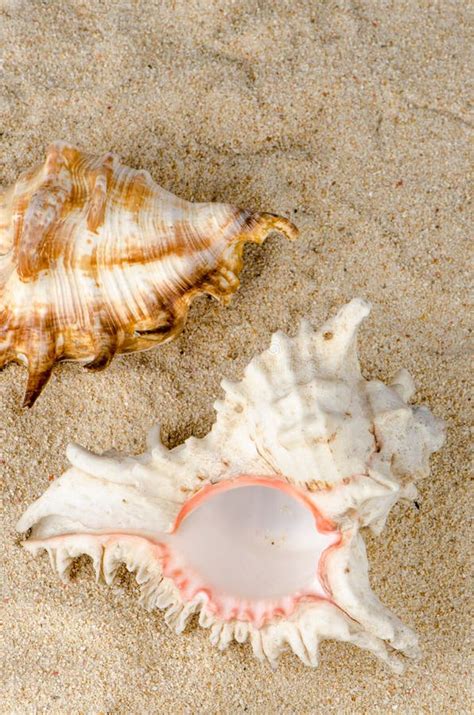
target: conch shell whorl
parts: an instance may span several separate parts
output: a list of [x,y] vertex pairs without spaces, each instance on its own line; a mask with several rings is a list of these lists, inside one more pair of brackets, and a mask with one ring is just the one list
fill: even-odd
[[239,382],[222,381],[224,395],[216,404],[216,422],[204,439],[191,438],[170,450],[163,445],[157,428],[150,433],[148,451],[135,457],[111,451],[99,456],[75,444],[67,448],[71,465],[21,517],[17,529],[28,534],[25,547],[34,554],[47,550],[53,567],[67,581],[75,559],[84,553],[91,557],[97,577],[112,585],[122,562],[137,577],[144,607],[164,609],[166,622],[178,633],[195,613],[201,626],[210,629],[211,641],[223,650],[233,641],[250,641],[254,655],[275,665],[280,654],[290,648],[306,665],[317,666],[319,643],[327,638],[345,641],[371,651],[399,673],[404,665],[397,652],[411,659],[418,656],[417,636],[372,592],[363,528],[382,533],[388,514],[397,501],[416,499],[416,481],[429,475],[429,457],[444,444],[444,424],[424,405],[411,405],[415,384],[406,369],[398,370],[390,384],[362,377],[355,343],[358,330],[371,308],[365,300],[354,299],[317,330],[304,321],[292,339],[279,331],[273,335],[270,347],[251,361]]
[[175,337],[183,327],[191,300],[199,293],[208,293],[226,303],[238,287],[244,242],[261,243],[274,230],[291,239],[298,235],[296,227],[287,219],[268,213],[252,213],[227,204],[188,202],[159,187],[146,171],[138,171],[122,165],[116,155],[92,156],[66,143],[56,142],[47,149],[46,163],[23,174],[13,186],[0,193],[0,369],[12,361],[27,363],[29,374],[24,404],[31,407],[48,380],[56,362],[63,360],[82,360],[89,369],[98,370],[107,367],[115,354],[147,349]]

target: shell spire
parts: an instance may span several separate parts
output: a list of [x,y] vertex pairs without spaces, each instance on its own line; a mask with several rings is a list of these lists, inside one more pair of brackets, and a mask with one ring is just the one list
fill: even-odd
[[355,335],[370,306],[366,301],[354,300],[317,331],[305,323],[293,339],[277,332],[267,350],[252,360],[239,383],[223,382],[224,398],[216,403],[217,421],[204,439],[190,438],[170,451],[161,444],[158,428],[150,432],[147,452],[134,458],[115,454],[95,455],[74,444],[67,449],[71,466],[23,515],[16,528],[31,532],[24,546],[33,553],[46,549],[54,567],[65,580],[76,557],[86,552],[93,559],[97,577],[111,584],[121,562],[136,574],[144,607],[165,609],[165,622],[180,633],[193,613],[199,613],[199,624],[211,630],[211,641],[223,650],[233,639],[240,643],[249,640],[256,656],[275,665],[279,655],[289,647],[306,665],[317,666],[319,641],[332,637],[368,649],[398,671],[404,667],[396,651],[410,658],[418,656],[417,636],[381,603],[370,587],[368,561],[361,529],[366,526],[380,533],[391,507],[400,499],[416,496],[415,479],[429,475],[429,456],[444,443],[444,424],[425,407],[406,404],[415,389],[407,371],[399,371],[390,385],[362,378],[357,356]]
[[122,165],[115,155],[92,156],[66,143],[56,142],[48,148],[45,164],[21,175],[16,184],[0,194],[0,368],[12,361],[27,364],[29,375],[24,404],[31,407],[47,382],[56,363],[63,360],[78,360],[91,370],[101,370],[107,367],[115,354],[149,349],[176,336],[184,326],[190,302],[198,294],[207,293],[226,303],[239,286],[239,276],[243,263],[243,247],[246,242],[262,243],[274,230],[293,240],[299,232],[288,219],[268,213],[254,213],[226,204],[188,202],[159,187],[146,171],[138,171]]

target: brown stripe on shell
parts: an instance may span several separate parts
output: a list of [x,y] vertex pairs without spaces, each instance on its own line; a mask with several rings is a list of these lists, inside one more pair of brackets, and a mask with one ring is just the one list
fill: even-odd
[[1,195],[0,260],[0,366],[26,357],[29,375],[25,403],[31,405],[44,387],[56,362],[67,359],[82,361],[91,370],[105,369],[116,354],[146,349],[176,336],[184,326],[190,302],[199,293],[208,293],[226,303],[238,287],[243,260],[243,246],[247,241],[261,243],[273,230],[295,239],[298,229],[286,219],[267,213],[254,214],[226,204],[194,204],[185,201],[160,188],[147,173],[126,167],[112,154],[95,157],[66,144],[56,143],[49,147],[44,165],[21,175],[17,183]]

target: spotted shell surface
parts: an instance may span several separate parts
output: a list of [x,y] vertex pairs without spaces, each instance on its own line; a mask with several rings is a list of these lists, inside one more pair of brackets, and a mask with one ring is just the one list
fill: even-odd
[[116,155],[93,156],[61,141],[48,147],[45,163],[22,174],[14,185],[0,193],[0,369],[13,360],[27,365],[29,374],[24,404],[31,407],[49,378],[56,362],[64,360],[83,361],[89,369],[104,369],[116,354],[149,349],[176,336],[183,328],[191,299],[201,293],[207,293],[226,302],[238,287],[244,242],[261,243],[274,230],[290,238],[296,237],[298,229],[287,219],[266,213],[254,213],[221,203],[192,203],[179,198],[157,185],[148,173],[123,166]]

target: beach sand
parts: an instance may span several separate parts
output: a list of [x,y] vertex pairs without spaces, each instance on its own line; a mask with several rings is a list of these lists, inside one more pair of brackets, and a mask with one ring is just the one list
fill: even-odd
[[[469,118],[467,88],[469,4],[455,1],[433,2],[337,1],[121,2],[0,0],[0,184],[7,185],[23,170],[42,161],[47,144],[60,138],[93,152],[115,151],[132,167],[147,169],[158,183],[187,199],[223,201],[289,216],[302,231],[296,244],[275,235],[263,247],[247,247],[241,287],[228,309],[203,296],[193,304],[184,333],[175,341],[154,351],[115,360],[106,372],[91,375],[73,363],[59,366],[33,410],[20,409],[27,371],[13,364],[0,374],[0,456],[4,495],[2,514],[2,713],[466,713],[470,711],[466,517],[469,509],[467,483],[468,397],[467,243],[469,232],[468,177]],[[387,606],[418,632],[425,657],[397,677],[368,653],[335,641],[322,643],[318,670],[306,669],[293,654],[284,655],[276,672],[254,659],[249,646],[233,644],[222,654],[209,643],[209,633],[193,625],[180,637],[168,630],[159,611],[148,613],[139,607],[135,579],[124,573],[113,588],[95,584],[90,563],[81,559],[73,583],[63,587],[44,556],[35,560],[22,549],[14,525],[25,509],[67,466],[64,449],[70,440],[101,452],[112,447],[134,454],[143,450],[148,429],[159,419],[165,444],[172,447],[190,435],[203,436],[212,424],[222,377],[238,379],[250,358],[268,346],[271,333],[279,328],[292,334],[303,315],[316,326],[355,295],[371,300],[373,312],[361,331],[360,352],[365,375],[389,380],[401,365],[409,369],[418,384],[417,397],[448,423],[447,443],[432,461],[432,475],[419,484],[419,511],[412,503],[396,505],[380,538],[366,534],[373,588]]]

